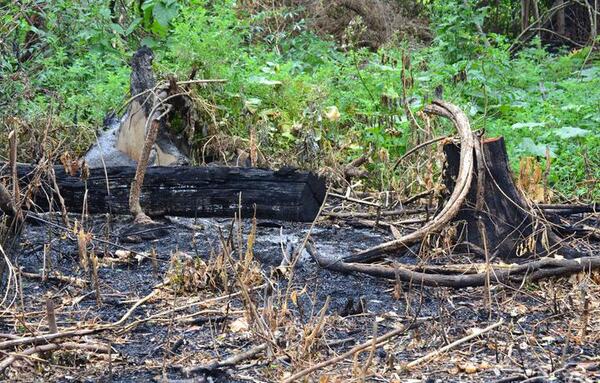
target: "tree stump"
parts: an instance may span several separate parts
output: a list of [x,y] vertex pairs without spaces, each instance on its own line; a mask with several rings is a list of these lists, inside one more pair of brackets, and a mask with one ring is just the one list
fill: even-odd
[[[445,195],[438,211],[425,225],[414,231],[388,242],[340,258],[324,257],[313,247],[312,254],[319,266],[332,270],[347,273],[360,273],[393,280],[407,282],[413,285],[455,287],[484,286],[490,283],[513,284],[521,285],[525,282],[556,276],[564,276],[600,268],[600,257],[586,256],[564,244],[564,240],[552,231],[552,226],[541,214],[528,204],[512,181],[503,138],[496,138],[481,141],[471,130],[468,118],[457,106],[437,99],[424,110],[429,113],[447,117],[453,122],[459,134],[460,144],[446,144],[444,148],[447,161],[444,173]],[[485,262],[456,265],[407,264],[397,261],[390,264],[365,264],[360,262],[370,262],[382,259],[386,253],[404,254],[410,246],[423,242],[429,235],[444,235],[444,230],[449,224],[459,226],[459,237],[454,252],[461,246],[485,258]],[[516,257],[531,258],[552,255],[558,252],[569,259],[550,257],[522,262],[518,265],[495,264],[490,261],[495,257],[514,262]]]
[[[472,182],[465,200],[452,222],[457,226],[460,242],[470,251],[480,254],[486,250],[491,258],[511,259],[517,257],[531,258],[549,254],[549,243],[546,239],[546,246],[543,246],[544,238],[548,239],[547,230],[534,215],[534,213],[521,193],[514,184],[509,167],[505,143],[502,137],[483,140],[481,144],[481,155],[477,155],[477,148],[473,154],[475,163]],[[447,162],[443,177],[445,188],[450,191],[454,189],[455,180],[458,174],[460,161],[460,147],[454,143],[448,143],[443,146]]]

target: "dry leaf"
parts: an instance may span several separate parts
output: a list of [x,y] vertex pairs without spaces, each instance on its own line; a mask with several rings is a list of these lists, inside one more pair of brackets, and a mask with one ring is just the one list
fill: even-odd
[[472,374],[478,372],[478,367],[473,363],[469,361],[465,361],[467,362],[458,363],[457,366],[459,370],[464,372],[468,374]]
[[392,234],[395,239],[399,239],[403,236],[402,235],[398,229],[393,225],[390,225],[390,229]]
[[340,119],[341,115],[337,107],[335,106],[331,106],[329,107],[328,107],[325,113],[325,116],[329,121],[334,122],[338,121]]
[[229,326],[231,332],[237,333],[242,332],[247,332],[249,329],[249,325],[247,321],[244,317],[241,317],[232,322]]
[[131,252],[127,250],[120,249],[115,251],[115,256],[117,256],[119,258],[123,258],[125,259],[130,257],[131,253]]

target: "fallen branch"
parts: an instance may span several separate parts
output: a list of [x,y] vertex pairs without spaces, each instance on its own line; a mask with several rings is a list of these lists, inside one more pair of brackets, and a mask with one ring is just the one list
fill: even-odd
[[[391,266],[385,265],[354,263],[345,262],[341,260],[332,260],[324,258],[315,250],[310,253],[321,267],[331,270],[344,273],[351,273],[355,272],[392,280],[398,280],[416,285],[458,288],[484,286],[486,282],[488,272],[481,272],[473,273],[471,269],[461,273],[459,270],[448,269],[444,275],[434,272],[427,272],[425,267],[422,271],[411,270],[412,266],[396,263]],[[600,257],[591,256],[574,259],[565,259],[545,258],[535,261],[531,261],[521,265],[505,267],[493,265],[489,273],[490,281],[502,284],[519,284],[525,281],[533,282],[544,278],[565,276],[600,268]]]
[[423,213],[427,210],[424,209],[399,209],[395,210],[391,210],[378,212],[324,212],[323,215],[328,217],[335,218],[369,218],[384,217],[404,215],[409,215]]
[[371,202],[366,200],[354,198],[352,197],[330,192],[329,195],[333,197],[338,198],[352,202],[365,205],[376,207],[380,207],[382,206],[378,203]]
[[560,215],[570,215],[584,213],[600,213],[600,207],[597,203],[593,203],[588,205],[566,204],[539,204],[535,206],[540,209],[545,213],[548,213]]
[[415,360],[409,363],[404,366],[408,369],[415,367],[430,360],[439,355],[470,340],[490,331],[498,327],[504,323],[502,319],[497,322],[483,329],[475,331],[471,334],[455,341],[426,355]]
[[109,346],[100,344],[66,342],[64,343],[51,343],[32,347],[20,352],[11,354],[0,362],[0,372],[2,372],[13,364],[17,360],[31,355],[50,351],[65,350],[77,350],[111,354],[111,349]]
[[249,359],[262,352],[268,348],[268,343],[263,343],[259,345],[249,349],[241,353],[230,356],[230,357],[220,361],[215,361],[206,365],[202,365],[183,369],[183,372],[186,377],[189,377],[194,374],[199,372],[208,371],[213,371],[220,368],[231,366],[235,365],[242,361]]
[[95,334],[100,332],[104,330],[104,328],[98,327],[99,328],[88,329],[74,330],[42,335],[37,336],[23,337],[15,339],[8,340],[0,343],[0,350],[10,349],[19,346],[28,344],[31,345],[36,345],[44,343],[48,343],[59,339],[73,337],[78,337]]
[[26,278],[35,279],[44,281],[45,280],[55,281],[74,285],[81,288],[88,286],[88,281],[80,278],[68,276],[62,274],[57,271],[49,271],[46,275],[35,273],[26,272],[21,270],[20,275]]

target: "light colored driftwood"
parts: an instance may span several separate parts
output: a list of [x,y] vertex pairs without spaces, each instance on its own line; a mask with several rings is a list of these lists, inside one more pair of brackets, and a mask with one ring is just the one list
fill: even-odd
[[454,190],[440,212],[431,220],[421,228],[398,239],[390,241],[346,257],[345,262],[366,262],[381,258],[382,254],[406,248],[420,240],[430,233],[438,231],[451,221],[459,210],[469,190],[473,175],[474,160],[473,153],[475,142],[468,118],[457,106],[443,101],[434,101],[432,105],[426,108],[426,112],[449,118],[454,124],[458,132],[461,144],[460,151],[460,167]]

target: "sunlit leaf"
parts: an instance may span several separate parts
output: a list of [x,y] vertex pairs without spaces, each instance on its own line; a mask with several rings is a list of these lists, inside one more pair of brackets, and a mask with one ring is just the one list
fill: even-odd
[[587,130],[576,127],[566,126],[562,127],[554,132],[560,137],[564,139],[572,138],[577,137],[582,137],[588,135],[590,132]]

